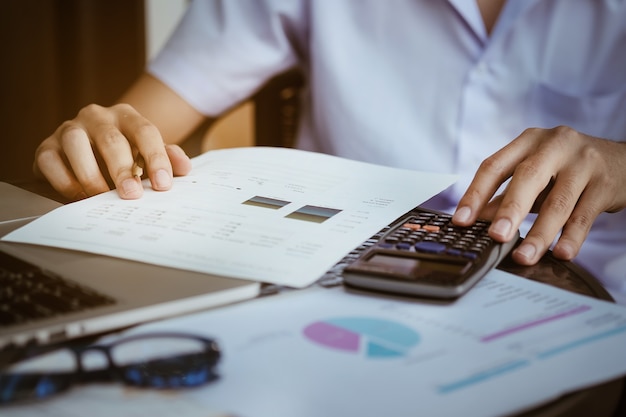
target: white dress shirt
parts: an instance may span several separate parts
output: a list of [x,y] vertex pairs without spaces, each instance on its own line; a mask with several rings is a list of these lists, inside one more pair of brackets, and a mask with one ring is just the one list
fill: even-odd
[[[205,115],[215,116],[252,94],[271,77],[295,65],[305,72],[308,87],[303,99],[298,147],[365,161],[411,169],[460,174],[462,179],[430,204],[436,208],[451,211],[482,160],[519,135],[525,128],[567,125],[587,134],[619,141],[626,140],[626,0],[508,0],[490,36],[474,0],[357,0],[323,1],[266,0],[202,1],[193,2],[177,31],[150,66],[150,71]],[[596,275],[620,302],[626,302],[626,282],[606,274],[603,265],[626,252],[626,211],[601,215],[576,260]]]

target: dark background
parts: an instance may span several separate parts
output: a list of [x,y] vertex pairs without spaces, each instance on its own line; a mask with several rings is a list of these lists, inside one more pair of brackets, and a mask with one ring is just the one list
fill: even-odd
[[2,0],[0,15],[0,55],[2,59],[0,69],[0,180],[7,181],[32,178],[32,162],[36,146],[54,131],[63,121],[73,118],[81,107],[91,103],[111,105],[142,71],[145,65],[145,24],[143,0]]

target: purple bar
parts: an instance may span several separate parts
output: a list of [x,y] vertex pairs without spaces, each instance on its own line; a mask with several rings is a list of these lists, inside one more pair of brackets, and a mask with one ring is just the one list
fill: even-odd
[[567,317],[590,310],[591,306],[583,305],[573,309],[551,316],[544,317],[540,319],[503,330],[489,335],[487,335],[481,338],[481,342],[489,342],[494,340],[511,334],[520,331],[556,320]]
[[359,334],[355,333],[343,328],[335,326],[331,324],[323,322],[316,322],[304,328],[304,334],[311,340],[325,346],[341,350],[356,352],[359,350]]

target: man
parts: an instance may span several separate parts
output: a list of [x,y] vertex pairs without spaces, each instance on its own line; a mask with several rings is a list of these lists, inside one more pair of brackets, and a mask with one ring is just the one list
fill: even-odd
[[[219,1],[194,1],[177,32],[135,85],[111,109],[90,105],[43,142],[36,155],[35,170],[67,197],[77,199],[109,190],[105,177],[110,176],[122,198],[141,198],[142,188],[130,170],[136,153],[142,154],[153,189],[170,189],[173,175],[185,175],[191,167],[188,158],[176,145],[207,117],[214,117],[250,95],[272,76],[297,65],[308,79],[297,147],[366,161],[412,169],[459,173],[462,179],[455,186],[429,203],[434,209],[455,210],[455,223],[468,225],[479,216],[492,219],[491,237],[506,242],[520,226],[527,238],[512,254],[519,264],[534,265],[551,245],[555,256],[566,261],[574,258],[594,273],[615,295],[626,294],[626,283],[603,275],[604,264],[626,252],[626,116],[626,3],[618,0],[451,0],[371,0],[334,2],[261,0]],[[105,161],[101,170],[96,159]]]

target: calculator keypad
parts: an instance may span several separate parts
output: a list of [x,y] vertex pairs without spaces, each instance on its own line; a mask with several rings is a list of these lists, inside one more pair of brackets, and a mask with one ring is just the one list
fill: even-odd
[[433,254],[461,257],[472,261],[476,260],[495,243],[487,234],[489,223],[480,220],[471,226],[465,227],[453,225],[451,221],[452,215],[427,212],[420,212],[407,218],[400,224],[385,234],[378,243],[377,246],[382,249],[393,249],[402,251]]
[[[479,220],[474,225],[467,227],[462,227],[451,224],[451,215],[426,211],[418,207],[408,213],[397,225],[385,227],[345,256],[323,275],[318,282],[322,286],[330,288],[344,283],[343,272],[345,268],[359,259],[366,251],[376,248],[380,250],[399,250],[403,252],[408,252],[429,254],[441,254],[469,262],[476,263],[481,262],[481,255],[489,253],[489,249],[496,243],[486,234],[490,223]],[[460,278],[457,274],[447,274],[440,271],[427,275],[420,275],[420,282],[432,281],[440,284],[444,281],[452,285]]]

